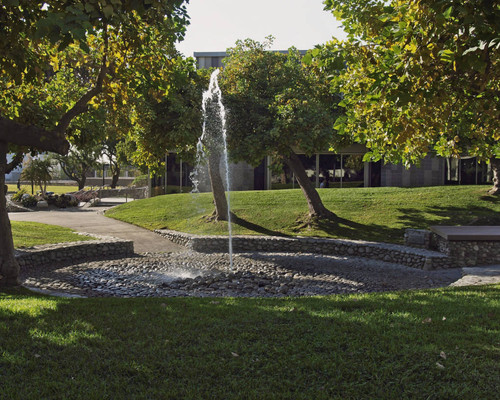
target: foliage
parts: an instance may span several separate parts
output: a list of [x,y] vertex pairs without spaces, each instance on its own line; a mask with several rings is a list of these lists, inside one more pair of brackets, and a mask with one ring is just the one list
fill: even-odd
[[23,195],[21,199],[21,204],[25,207],[32,207],[36,206],[38,201],[36,197],[30,194],[27,194],[27,193]]
[[80,147],[71,147],[67,155],[59,155],[54,153],[52,156],[59,164],[61,168],[68,178],[77,182],[80,190],[84,188],[87,174],[93,169],[97,168],[99,164],[99,158],[101,150],[99,146],[95,145],[86,145],[84,144]]
[[307,155],[333,147],[340,147],[342,143],[342,136],[336,135],[332,127],[336,117],[339,113],[337,105],[340,97],[330,93],[328,77],[317,64],[305,65],[302,61],[299,52],[292,47],[286,55],[266,50],[272,43],[272,37],[262,44],[249,39],[237,42],[235,47],[228,50],[229,55],[224,61],[225,66],[221,79],[221,85],[228,108],[228,141],[231,157],[236,160],[244,160],[257,166],[265,156],[272,156],[274,165],[278,167],[285,164],[292,170],[308,202],[309,214],[311,218],[335,218],[334,214],[325,208],[306,174],[304,167],[296,153],[303,152]]
[[342,94],[346,115],[337,119],[335,126],[340,132],[366,144],[370,151],[366,157],[394,162],[402,160],[408,165],[417,162],[429,152],[435,152],[442,156],[472,155],[484,160],[500,158],[500,125],[499,121],[500,87],[500,5],[492,1],[423,1],[419,0],[399,1],[326,0],[325,4],[342,23],[349,36],[346,42],[332,41],[322,48],[315,49],[316,60],[330,70],[333,77],[332,90]]
[[148,166],[152,172],[161,169],[161,162],[168,151],[176,151],[185,161],[193,161],[196,153],[196,143],[202,131],[202,114],[201,109],[202,95],[208,84],[209,70],[195,70],[195,60],[191,58],[183,59],[179,57],[172,61],[172,74],[170,78],[168,90],[154,96],[148,95],[140,105],[137,117],[139,121],[138,128],[131,132],[130,139],[135,142],[135,148],[131,159],[137,164]]
[[155,399],[316,399],[371,399],[436,398],[484,399],[493,398],[500,384],[498,354],[500,286],[473,287],[360,295],[278,299],[212,298],[111,298],[73,299],[45,296],[20,289],[0,293],[0,335],[3,397],[31,400],[43,398],[97,399],[114,398]]
[[43,196],[45,194],[47,185],[52,178],[52,174],[53,166],[50,158],[41,159],[43,158],[35,158],[37,159],[30,158],[24,166],[21,174],[21,178],[32,182],[39,186]]
[[19,202],[21,201],[24,194],[28,194],[27,190],[24,188],[22,188],[16,192],[12,197],[12,201]]
[[258,165],[266,155],[282,162],[289,154],[299,150],[309,156],[319,150],[324,150],[339,144],[332,128],[335,118],[338,114],[337,105],[339,98],[330,93],[327,77],[315,66],[308,66],[302,63],[300,53],[292,47],[286,55],[266,49],[272,45],[272,36],[264,42],[260,43],[252,40],[238,41],[235,47],[228,49],[228,56],[224,61],[224,68],[220,80],[225,102],[229,110],[228,117],[228,128],[231,157],[236,160],[244,160],[254,165]]
[[[341,238],[385,242],[402,243],[405,229],[410,228],[427,229],[431,225],[500,225],[500,203],[492,196],[484,195],[485,186],[447,186],[441,187],[406,188],[366,188],[318,189],[325,206],[337,209],[342,218],[336,224],[320,223],[307,226],[303,224],[307,210],[307,206],[300,189],[236,192],[231,193],[231,208],[238,218],[233,219],[232,228],[233,234],[309,236]],[[208,193],[200,193],[194,201],[191,194],[177,194],[136,201],[116,207],[106,212],[107,216],[140,226],[151,230],[165,228],[189,233],[215,235],[227,235],[227,226],[226,222],[208,223],[202,217],[213,207],[212,198]]]
[[49,195],[44,197],[44,198],[47,202],[50,205],[54,205],[59,208],[61,208],[74,207],[78,205],[78,201],[75,196],[67,194],[51,194]]

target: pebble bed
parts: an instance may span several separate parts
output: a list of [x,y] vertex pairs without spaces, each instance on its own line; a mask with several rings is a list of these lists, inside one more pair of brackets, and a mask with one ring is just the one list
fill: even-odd
[[234,256],[231,270],[228,254],[203,254],[192,251],[177,253],[147,253],[112,260],[28,266],[22,268],[20,277],[25,286],[51,293],[63,293],[68,296],[97,297],[181,297],[189,296],[204,297],[273,297],[322,295],[375,292],[443,287],[461,278],[462,274],[459,269],[424,271],[396,264],[362,258],[324,255],[274,252],[270,253],[239,253]]

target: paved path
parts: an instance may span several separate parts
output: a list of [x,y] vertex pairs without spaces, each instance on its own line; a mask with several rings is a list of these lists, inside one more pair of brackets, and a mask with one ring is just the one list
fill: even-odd
[[79,232],[91,233],[115,237],[134,241],[134,250],[139,253],[148,252],[174,252],[185,251],[185,248],[170,241],[148,230],[133,225],[109,218],[105,217],[99,209],[90,208],[85,210],[79,209],[50,210],[26,212],[9,213],[9,218],[13,221],[30,221],[56,225],[67,227]]

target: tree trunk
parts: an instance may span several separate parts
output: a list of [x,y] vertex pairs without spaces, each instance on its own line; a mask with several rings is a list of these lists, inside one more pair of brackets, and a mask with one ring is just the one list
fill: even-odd
[[110,185],[112,189],[115,189],[117,185],[119,178],[120,173],[120,169],[117,165],[112,171],[112,178],[111,185]]
[[490,161],[491,167],[493,174],[493,186],[488,193],[492,195],[500,195],[500,158],[491,158]]
[[6,205],[6,194],[3,189],[5,185],[5,174],[7,166],[7,143],[0,141],[0,209],[0,286],[11,286],[18,285],[19,266],[14,256],[14,248],[12,236],[10,220],[9,221]]
[[326,218],[333,219],[337,216],[324,206],[318,193],[312,184],[308,177],[304,167],[297,154],[293,153],[287,158],[285,158],[285,162],[295,175],[298,182],[307,201],[310,217],[315,218]]
[[86,180],[86,176],[84,173],[81,178],[75,178],[74,180],[77,182],[78,186],[78,190],[83,190],[85,186]]
[[215,214],[214,216],[216,220],[221,220],[228,221],[228,207],[223,180],[223,179],[220,173],[220,168],[221,156],[220,152],[215,149],[212,149],[209,154],[208,161],[208,168],[212,192],[214,197],[215,209]]

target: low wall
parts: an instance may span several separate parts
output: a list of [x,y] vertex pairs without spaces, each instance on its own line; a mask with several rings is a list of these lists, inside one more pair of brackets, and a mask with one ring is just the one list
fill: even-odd
[[500,241],[449,241],[433,233],[433,245],[442,253],[453,259],[458,266],[463,267],[481,265],[485,265],[500,264]]
[[78,262],[89,259],[95,260],[116,257],[124,257],[134,254],[133,243],[134,242],[120,239],[95,235],[91,236],[100,238],[97,240],[93,240],[34,246],[30,248],[15,250],[15,256],[21,268],[27,266],[43,265],[61,262]]
[[[281,252],[312,253],[343,256],[362,257],[400,264],[415,268],[429,270],[433,269],[452,268],[456,266],[449,257],[441,253],[423,249],[419,249],[398,245],[373,242],[338,239],[304,238],[295,238],[264,236],[234,236],[233,241],[233,252],[250,252],[254,251],[265,252]],[[193,235],[167,230],[156,230],[155,232],[176,243],[202,253],[228,252],[228,236],[205,236]]]
[[128,188],[106,189],[99,189],[97,190],[99,198],[122,197],[127,197],[135,199],[143,199],[147,197],[147,187],[142,187],[138,188]]
[[466,240],[450,240],[428,230],[418,229],[406,229],[405,236],[405,244],[408,246],[438,251],[448,257],[458,267],[466,267],[471,266],[500,264],[500,240],[475,240],[471,237]]

